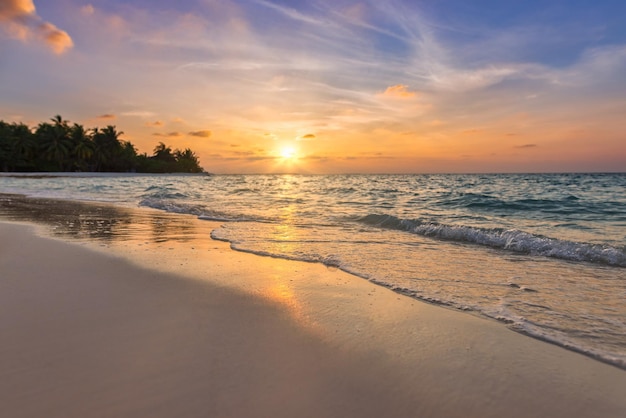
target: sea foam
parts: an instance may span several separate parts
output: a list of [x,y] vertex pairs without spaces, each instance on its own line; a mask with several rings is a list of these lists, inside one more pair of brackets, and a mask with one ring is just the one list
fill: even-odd
[[598,263],[626,268],[626,254],[625,250],[606,245],[598,245],[561,240],[537,235],[514,229],[490,228],[482,228],[460,225],[450,225],[414,220],[401,219],[391,215],[371,214],[358,218],[358,222],[377,227],[400,230],[428,237],[452,241],[471,243],[531,255],[557,258],[565,260]]

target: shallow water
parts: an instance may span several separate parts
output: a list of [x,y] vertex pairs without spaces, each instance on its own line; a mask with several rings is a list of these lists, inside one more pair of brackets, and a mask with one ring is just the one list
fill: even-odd
[[[50,177],[46,178],[0,177],[0,192],[42,197],[109,202],[121,207],[138,205],[220,221],[223,225],[211,233],[212,238],[230,242],[233,249],[295,260],[326,263],[417,298],[494,318],[521,332],[559,344],[626,369],[626,235],[626,174],[556,174],[552,175],[360,175],[333,176],[273,175],[212,176],[159,176],[131,175]],[[86,220],[77,213],[73,228],[87,228]]]

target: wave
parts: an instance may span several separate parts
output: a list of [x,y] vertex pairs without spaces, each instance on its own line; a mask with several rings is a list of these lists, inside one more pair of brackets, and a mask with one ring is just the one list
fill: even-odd
[[[495,309],[474,304],[470,301],[457,301],[440,296],[428,295],[415,289],[397,285],[387,279],[366,273],[345,263],[336,255],[322,255],[313,253],[307,254],[301,253],[295,254],[283,253],[255,248],[245,242],[239,242],[228,237],[223,229],[217,229],[212,231],[210,235],[212,239],[229,243],[231,249],[241,252],[267,257],[310,263],[320,263],[331,269],[338,269],[355,276],[359,277],[408,297],[435,305],[478,314],[505,324],[511,330],[561,347],[587,356],[603,362],[626,370],[626,356],[617,354],[579,342],[562,332],[555,332],[548,329],[542,324],[533,322],[500,306]],[[402,221],[390,216],[378,215],[385,218],[387,228]],[[506,286],[515,287],[526,292],[537,292],[537,290],[509,282]],[[368,219],[372,220],[375,215],[370,215]]]
[[408,220],[389,215],[370,214],[357,219],[358,222],[372,226],[409,232],[419,235],[451,241],[471,243],[514,252],[554,258],[571,261],[596,263],[620,267],[626,267],[626,251],[612,246],[575,242],[541,236],[514,229],[492,228],[483,228],[460,225],[449,225],[419,220]]
[[147,197],[139,201],[139,206],[147,207],[173,213],[194,215],[201,220],[223,222],[254,222],[265,223],[272,222],[272,220],[264,218],[241,215],[242,214],[225,213],[209,209],[203,205],[199,204],[193,204],[181,202],[174,200],[165,200],[160,197]]
[[557,215],[577,216],[582,217],[610,215],[612,216],[622,214],[626,209],[623,203],[612,201],[599,201],[595,202],[585,201],[574,195],[564,195],[557,199],[526,198],[511,200],[503,200],[493,195],[468,192],[445,197],[439,200],[438,204],[445,207],[461,208],[485,212],[505,213],[518,212],[538,212],[546,214]]
[[[313,254],[306,255],[301,253],[297,255],[283,254],[270,251],[249,248],[229,238],[220,235],[221,230],[217,229],[212,231],[210,235],[213,240],[230,243],[230,248],[237,251],[261,256],[300,262],[315,263],[320,263],[328,267],[341,269],[350,273],[352,272],[345,270],[341,262],[337,257],[332,255],[324,256]],[[359,277],[368,278],[362,275]],[[355,273],[358,277],[360,275]]]
[[198,216],[203,215],[205,211],[203,207],[199,205],[187,204],[182,202],[178,202],[170,200],[163,200],[161,193],[157,196],[146,197],[139,201],[139,206],[150,207],[150,208],[162,210],[167,212],[185,214],[189,214]]
[[151,186],[146,188],[144,192],[146,192],[140,196],[145,199],[182,199],[189,198],[189,196],[185,194],[180,192],[177,188],[170,184],[167,185]]

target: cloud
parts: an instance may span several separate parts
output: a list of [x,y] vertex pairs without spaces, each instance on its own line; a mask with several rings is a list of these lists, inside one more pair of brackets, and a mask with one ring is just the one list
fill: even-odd
[[516,65],[492,65],[488,67],[469,70],[452,68],[441,69],[437,74],[430,77],[431,84],[439,89],[462,92],[481,89],[495,85],[509,78],[541,78],[546,76],[541,74],[544,69],[539,66],[530,64],[520,64]]
[[81,12],[85,15],[89,16],[94,14],[95,13],[95,9],[92,4],[87,4],[89,5],[86,5],[81,8]]
[[179,132],[171,132],[167,133],[154,133],[151,135],[155,136],[160,137],[165,137],[174,138],[183,136],[183,134]]
[[408,85],[398,84],[396,85],[390,86],[381,94],[383,97],[387,97],[399,99],[405,99],[412,98],[416,97],[417,93],[413,91],[408,90]]
[[197,131],[189,132],[188,135],[196,137],[200,137],[207,138],[211,136],[211,131],[209,130],[201,130]]
[[145,126],[150,127],[160,127],[164,125],[164,122],[157,120],[158,121],[151,122],[147,122],[146,121]]
[[61,54],[73,47],[73,42],[68,33],[58,28],[54,24],[45,21],[36,14],[36,10],[32,0],[0,0],[0,22],[3,22],[3,29],[8,36],[25,42],[34,39],[45,44],[56,54]]
[[0,0],[0,19],[12,19],[21,17],[27,15],[35,14],[35,7],[32,0]]
[[112,114],[103,114],[98,116],[97,115],[97,119],[108,120],[116,119],[116,115]]
[[316,135],[309,133],[310,134],[306,134],[301,137],[300,136],[300,140],[311,140],[316,138]]
[[49,22],[43,22],[38,27],[38,36],[57,54],[61,54],[73,47],[73,42],[71,38],[66,32],[59,29]]
[[254,152],[250,151],[234,151],[233,154],[241,156],[250,156],[255,154]]
[[128,116],[146,118],[151,117],[155,115],[155,113],[150,111],[129,111],[121,113],[124,116]]
[[519,149],[523,149],[534,148],[538,146],[537,144],[522,144],[524,145],[520,145],[513,147]]
[[257,3],[264,6],[274,10],[294,20],[306,23],[317,25],[325,25],[328,23],[324,20],[320,19],[304,14],[293,8],[287,7],[272,3],[268,1],[260,0],[256,0],[256,4]]

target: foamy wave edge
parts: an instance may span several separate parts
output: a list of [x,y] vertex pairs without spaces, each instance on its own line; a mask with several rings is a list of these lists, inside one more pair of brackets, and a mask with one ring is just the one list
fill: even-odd
[[343,264],[340,260],[333,256],[319,257],[305,257],[291,256],[247,248],[234,241],[220,236],[215,229],[211,234],[211,238],[218,241],[229,243],[232,250],[255,255],[299,262],[320,263],[329,268],[335,268],[357,277],[367,280],[376,285],[387,288],[396,293],[430,304],[459,311],[470,312],[502,323],[511,330],[535,339],[540,340],[583,355],[598,361],[626,370],[626,358],[591,348],[581,346],[567,339],[563,339],[546,332],[537,326],[532,326],[523,319],[509,314],[489,312],[476,306],[461,305],[457,303],[439,298],[419,294],[417,291],[394,285],[377,278],[362,273]]
[[514,252],[554,258],[571,261],[596,263],[619,267],[626,267],[626,254],[624,250],[610,246],[569,241],[535,235],[520,230],[495,228],[482,228],[459,225],[449,225],[423,221],[402,219],[389,215],[370,214],[357,219],[358,222],[377,227],[404,231],[418,235],[451,241],[471,243]]
[[[494,313],[476,306],[461,305],[453,302],[447,301],[434,297],[424,296],[413,290],[401,287],[395,286],[380,280],[369,278],[368,280],[373,283],[389,289],[395,292],[414,299],[434,305],[455,310],[474,313],[480,316],[495,320],[506,325],[511,330],[535,339],[558,346],[567,350],[575,352],[598,361],[626,370],[626,356],[620,356],[589,347],[585,347],[565,337],[560,337],[547,332],[540,326],[531,324],[523,318],[514,315],[501,313]],[[341,269],[347,272],[352,273],[346,269]]]

